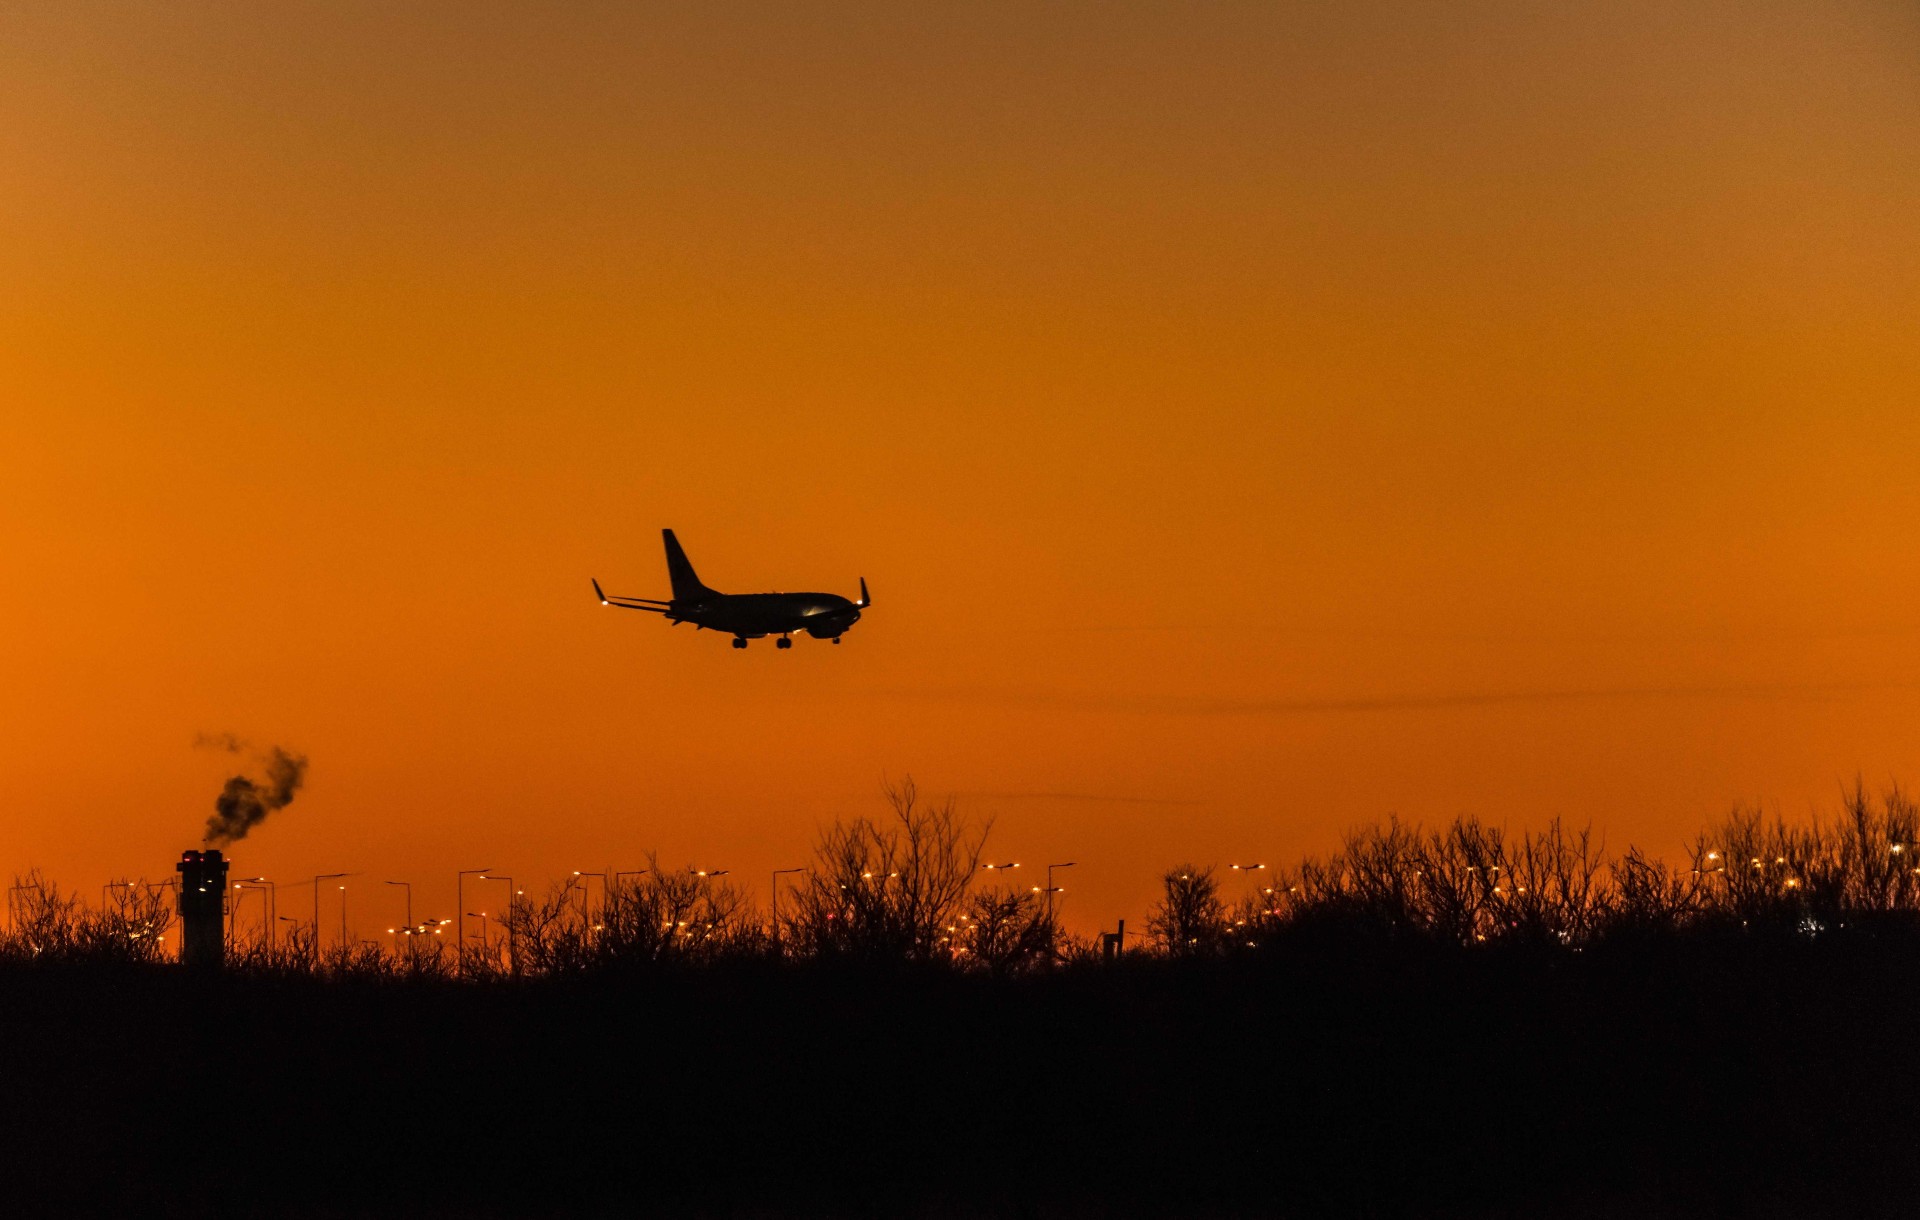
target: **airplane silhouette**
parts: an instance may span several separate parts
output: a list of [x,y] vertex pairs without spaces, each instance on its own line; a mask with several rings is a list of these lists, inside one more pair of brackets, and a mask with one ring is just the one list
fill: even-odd
[[671,601],[605,595],[594,578],[593,589],[603,605],[653,612],[665,616],[670,623],[692,622],[698,630],[713,630],[733,634],[733,648],[745,649],[748,639],[777,635],[776,646],[784,650],[792,646],[791,633],[800,632],[839,644],[840,638],[872,603],[864,578],[860,578],[860,599],[857,603],[834,593],[800,593],[722,594],[702,584],[671,529],[664,529],[663,534],[672,592]]

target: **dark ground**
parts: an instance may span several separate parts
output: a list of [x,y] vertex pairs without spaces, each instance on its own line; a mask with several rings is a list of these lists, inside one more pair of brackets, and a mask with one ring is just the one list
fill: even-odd
[[1212,963],[1131,962],[1003,983],[932,973],[719,967],[694,974],[476,986],[189,977],[177,969],[12,968],[0,974],[0,1080],[8,1214],[215,1216],[1250,1216],[1355,1217],[1915,1215],[1920,936],[1836,933],[1813,940],[1699,933],[1569,953],[1523,949],[1318,951]]

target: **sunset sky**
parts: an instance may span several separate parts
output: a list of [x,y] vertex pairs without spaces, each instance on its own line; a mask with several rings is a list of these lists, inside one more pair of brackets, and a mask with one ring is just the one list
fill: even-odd
[[[1852,780],[1920,779],[1920,11],[1909,3],[516,4],[289,2],[8,5],[0,25],[0,870],[42,869],[85,890],[115,875],[169,876],[234,762],[192,741],[217,730],[310,755],[309,789],[234,852],[240,870],[281,880],[347,869],[362,933],[399,918],[389,878],[414,880],[418,914],[452,916],[453,870],[489,866],[536,885],[570,870],[669,864],[729,869],[764,900],[769,869],[803,863],[823,823],[879,810],[882,780],[908,775],[994,824],[993,858],[1079,863],[1062,881],[1075,928],[1143,921],[1159,869],[1180,862],[1289,861],[1390,812],[1429,824],[1466,811],[1521,831],[1559,815],[1663,852],[1739,801],[1803,816]],[[872,588],[876,605],[842,646],[749,647],[597,605],[589,589],[665,597],[659,528],[674,526],[706,582],[727,591]]]

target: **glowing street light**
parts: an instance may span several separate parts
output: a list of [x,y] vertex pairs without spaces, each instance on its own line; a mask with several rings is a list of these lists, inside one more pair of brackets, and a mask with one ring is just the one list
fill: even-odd
[[996,864],[990,863],[982,866],[984,871],[995,872],[1003,874],[1020,867],[1019,862],[1006,862]]

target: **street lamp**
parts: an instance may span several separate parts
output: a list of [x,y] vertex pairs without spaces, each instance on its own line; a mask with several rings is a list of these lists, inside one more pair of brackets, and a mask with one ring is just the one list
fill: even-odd
[[484,956],[488,944],[486,929],[487,916],[485,912],[466,912],[465,916],[479,919],[482,943],[482,952]]
[[1249,884],[1249,892],[1253,891],[1254,873],[1264,870],[1268,867],[1264,863],[1242,864],[1235,863],[1228,866],[1231,870],[1241,872]]
[[728,875],[729,869],[714,869],[712,870],[690,870],[695,877],[699,878],[705,883],[710,883],[712,878]]
[[996,864],[987,864],[982,866],[984,870],[989,871],[1005,872],[1009,870],[1013,870],[1021,867],[1018,862],[1008,862]]
[[266,907],[262,923],[267,945],[270,949],[274,943],[274,920],[276,916],[277,898],[274,884],[264,878],[257,877],[245,879],[235,885],[235,890],[245,890],[250,889],[263,892],[263,902]]
[[1046,866],[1047,871],[1046,904],[1048,924],[1051,930],[1054,917],[1054,904],[1053,895],[1058,892],[1063,892],[1053,885],[1053,871],[1057,868],[1067,868],[1075,866],[1076,861],[1075,862],[1051,863]]
[[778,869],[772,872],[771,904],[772,910],[772,932],[775,949],[777,954],[780,944],[780,927],[778,912],[779,876],[807,872],[805,867],[796,868]]
[[44,891],[38,882],[30,881],[11,885],[9,892],[9,922],[11,927],[16,919],[17,895],[19,891],[30,889],[38,891],[44,896]]
[[417,952],[413,932],[414,927],[411,900],[411,886],[409,881],[388,881],[384,884],[404,887],[406,892],[406,921],[409,937],[409,956],[412,967],[417,970]]
[[590,887],[585,878],[596,877],[601,879],[603,887],[603,911],[605,904],[605,895],[608,875],[604,872],[589,872],[574,870],[572,876],[578,880],[582,890],[582,926],[591,929]]
[[517,972],[517,960],[515,932],[513,922],[514,905],[518,892],[512,877],[508,876],[488,875],[483,880],[504,882],[509,886],[505,921],[503,921],[507,930],[509,963],[510,970]]
[[[315,931],[315,949],[317,954],[319,946],[319,908],[318,897],[320,880],[346,878],[347,873],[317,874],[313,881],[313,924]],[[343,930],[344,928],[344,910],[343,912]]]
[[457,948],[455,958],[456,973],[460,973],[460,956],[459,947],[464,947],[464,925],[461,913],[464,903],[464,878],[469,875],[484,875],[492,870],[482,868],[480,869],[458,870],[456,880],[456,942]]
[[269,948],[274,944],[274,922],[277,917],[277,884],[266,878],[257,876],[257,877],[242,879],[246,882],[265,886],[268,892],[267,934]]

